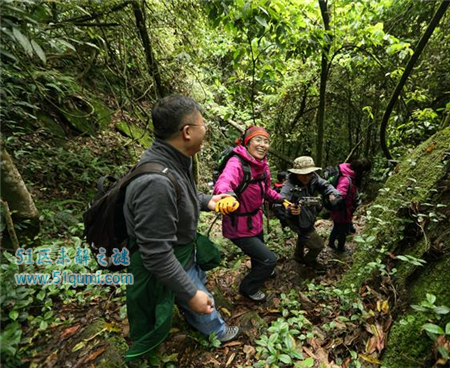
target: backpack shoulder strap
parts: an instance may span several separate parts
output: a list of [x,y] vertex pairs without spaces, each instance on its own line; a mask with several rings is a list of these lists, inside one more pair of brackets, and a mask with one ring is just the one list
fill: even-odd
[[251,167],[249,163],[240,156],[239,154],[234,155],[238,158],[241,163],[241,164],[243,171],[243,179],[239,186],[233,191],[238,195],[244,191],[252,180]]
[[176,179],[173,175],[168,168],[158,163],[152,162],[148,162],[138,166],[136,165],[131,171],[125,181],[121,184],[121,189],[125,188],[135,179],[140,176],[147,174],[157,174],[165,176],[170,180],[176,191],[177,201],[180,199],[180,188],[178,183]]

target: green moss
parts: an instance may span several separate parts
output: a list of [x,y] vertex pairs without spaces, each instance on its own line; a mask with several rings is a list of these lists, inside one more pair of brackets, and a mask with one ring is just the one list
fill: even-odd
[[450,255],[445,256],[442,260],[425,268],[420,277],[410,284],[411,303],[417,304],[426,298],[427,293],[436,295],[436,305],[445,305],[450,307]]
[[93,99],[90,102],[94,109],[94,110],[96,117],[96,121],[99,127],[105,127],[107,126],[111,123],[111,119],[112,111],[104,104],[101,101]]
[[108,340],[109,344],[108,348],[106,349],[104,354],[101,355],[100,361],[96,363],[95,368],[118,368],[127,367],[127,366],[123,357],[128,348],[128,346],[124,338],[118,336]]
[[[380,271],[381,266],[367,267],[371,263],[384,258],[377,250],[385,249],[386,252],[393,252],[397,254],[405,253],[420,258],[427,249],[424,243],[416,243],[408,247],[407,251],[403,250],[400,246],[404,240],[405,229],[409,226],[417,226],[411,223],[410,217],[412,203],[432,202],[432,198],[435,193],[437,184],[447,173],[447,169],[442,163],[447,156],[450,145],[450,128],[447,128],[420,145],[414,152],[400,163],[396,172],[387,181],[374,203],[368,210],[368,220],[363,236],[375,236],[375,241],[369,244],[361,243],[354,256],[354,264],[341,280],[340,287],[348,287],[353,284],[357,289],[364,282],[371,278],[374,271]],[[404,278],[414,271],[416,267],[402,266],[401,277]]]
[[421,327],[426,321],[426,316],[421,313],[415,312],[404,315],[398,322],[392,326],[388,339],[388,347],[383,356],[382,363],[385,368],[415,368],[423,366],[424,358],[430,354],[432,345],[432,341],[421,331]]
[[150,146],[152,142],[152,138],[150,136],[147,131],[133,124],[130,124],[125,122],[121,122],[116,124],[116,128],[125,135],[129,137],[138,141],[142,146],[146,148]]
[[[421,329],[422,325],[430,321],[436,323],[437,316],[430,316],[420,312],[410,312],[398,318],[394,323],[391,330],[388,341],[389,341],[383,360],[383,364],[387,367],[403,367],[407,368],[420,366],[424,359],[431,354],[432,341]],[[448,272],[450,265],[450,254],[438,262],[426,267],[421,275],[409,287],[411,304],[418,304],[426,299],[427,292],[436,296],[436,306],[444,305],[450,307],[450,273]],[[450,317],[448,317],[439,323],[442,327],[447,323]]]
[[[447,128],[426,141],[400,163],[395,173],[387,181],[376,200],[368,210],[368,220],[362,237],[367,239],[371,235],[374,241],[360,243],[354,256],[354,264],[340,282],[340,287],[349,287],[353,284],[354,289],[358,289],[364,283],[369,283],[376,272],[386,272],[390,266],[396,267],[397,271],[392,280],[397,291],[397,304],[406,306],[406,312],[398,314],[392,325],[382,360],[384,368],[414,368],[428,365],[427,359],[431,359],[433,341],[422,330],[422,325],[428,322],[437,323],[442,326],[450,320],[450,315],[439,321],[437,316],[415,311],[408,306],[425,301],[427,293],[436,295],[436,306],[444,305],[450,308],[450,251],[450,199],[448,192],[436,190],[448,186],[448,154],[450,146],[450,128]],[[393,259],[388,253],[396,255],[407,255],[420,259],[427,259],[425,266],[417,266],[412,263]],[[410,219],[413,214],[417,215],[421,211],[426,220],[420,223],[424,227],[425,237],[417,224]],[[427,222],[431,211],[440,212],[439,223]],[[447,210],[445,207],[437,208],[437,203],[447,205]]]
[[[100,368],[121,368],[126,366],[123,356],[128,348],[128,346],[125,340],[122,336],[116,334],[108,336],[109,335],[101,335],[108,339],[107,340],[108,345],[103,354],[99,355],[98,362],[96,362],[95,367]],[[93,322],[79,337],[78,341],[86,341],[88,340],[105,329],[106,323],[105,319],[98,319]]]
[[66,134],[63,128],[56,122],[54,120],[51,116],[42,111],[38,111],[36,115],[37,115],[39,123],[45,129],[52,135],[58,138],[62,139],[66,137]]

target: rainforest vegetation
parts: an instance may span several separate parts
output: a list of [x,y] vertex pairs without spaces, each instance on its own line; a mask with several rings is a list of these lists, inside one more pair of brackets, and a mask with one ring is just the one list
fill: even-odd
[[[6,367],[376,367],[394,368],[449,367],[450,357],[450,20],[449,1],[401,0],[109,0],[101,1],[1,0],[1,22],[1,265],[1,366]],[[177,310],[169,338],[146,359],[126,364],[122,356],[130,344],[126,313],[126,286],[60,284],[19,285],[16,274],[100,273],[84,239],[82,215],[96,191],[98,179],[104,175],[120,176],[133,166],[153,141],[151,109],[156,100],[171,94],[189,95],[202,105],[204,117],[210,127],[201,152],[195,156],[195,171],[198,189],[207,193],[218,155],[250,125],[262,125],[272,134],[269,160],[272,173],[290,168],[296,156],[311,155],[318,166],[325,167],[365,156],[374,164],[362,187],[363,204],[355,215],[356,234],[348,239],[350,253],[338,256],[327,246],[319,257],[327,272],[319,275],[301,267],[292,260],[295,236],[267,211],[264,230],[267,245],[278,255],[277,276],[266,283],[268,302],[256,305],[240,297],[236,288],[250,264],[242,252],[220,234],[220,218],[213,213],[202,213],[199,230],[217,243],[222,253],[222,265],[208,273],[208,285],[225,320],[244,329],[241,338],[223,345],[214,336],[208,339],[190,329]],[[317,232],[327,240],[332,224],[324,212],[316,223]],[[58,263],[64,253],[71,261]]]

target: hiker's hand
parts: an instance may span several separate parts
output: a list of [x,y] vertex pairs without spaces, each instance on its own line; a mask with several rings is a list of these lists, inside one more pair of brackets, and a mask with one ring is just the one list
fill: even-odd
[[282,203],[282,205],[286,208],[284,209],[289,209],[290,206],[293,206],[293,203],[289,202],[288,200],[284,199]]
[[197,313],[202,314],[210,314],[213,312],[214,308],[211,300],[205,292],[201,290],[197,290],[196,294],[188,301],[188,305],[191,310]]
[[230,213],[233,212],[239,208],[239,203],[234,197],[230,196],[222,199],[217,202],[215,207],[215,211],[225,215]]
[[219,201],[222,199],[230,196],[230,194],[225,193],[221,194],[213,195],[208,203],[207,208],[212,211],[214,211],[216,207],[218,201]]
[[331,203],[335,203],[336,199],[335,195],[331,194],[329,196],[329,200]]
[[301,211],[301,205],[298,205],[294,206],[290,206],[289,209],[290,213],[295,216],[300,215]]

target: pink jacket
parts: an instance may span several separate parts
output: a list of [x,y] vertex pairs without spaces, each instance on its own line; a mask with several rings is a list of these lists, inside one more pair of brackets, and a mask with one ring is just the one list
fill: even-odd
[[352,220],[354,211],[355,211],[354,205],[357,194],[357,188],[354,182],[356,175],[354,171],[350,168],[350,164],[344,163],[339,165],[340,170],[342,174],[338,181],[336,188],[341,194],[343,199],[345,205],[343,209],[338,209],[331,211],[331,216],[334,222],[339,223],[350,223]]
[[[282,199],[281,195],[271,188],[271,177],[269,168],[266,157],[260,161],[251,156],[243,145],[234,148],[234,152],[250,163],[252,175],[252,178],[257,178],[266,173],[266,178],[265,182],[260,182],[250,183],[246,189],[239,195],[237,199],[240,205],[235,214],[257,212],[251,218],[252,229],[249,229],[248,216],[223,215],[222,227],[223,235],[227,238],[232,239],[255,236],[261,233],[263,229],[263,215],[262,206],[265,198],[270,202]],[[232,156],[229,160],[217,181],[214,190],[214,194],[228,193],[233,193],[243,179],[243,172],[242,165],[238,157]]]

